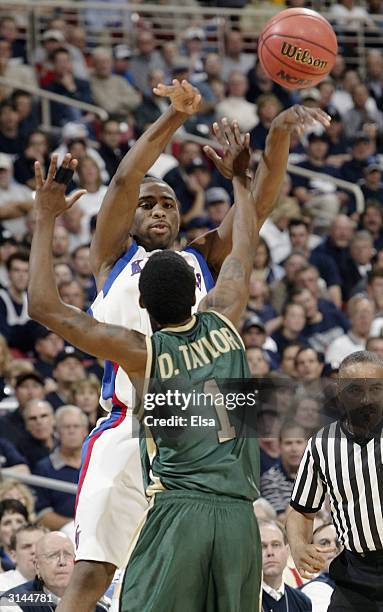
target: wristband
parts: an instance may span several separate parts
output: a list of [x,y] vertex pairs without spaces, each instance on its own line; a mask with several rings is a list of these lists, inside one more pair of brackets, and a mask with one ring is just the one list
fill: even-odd
[[74,171],[68,168],[66,168],[60,167],[56,173],[54,180],[58,183],[68,185],[73,177]]

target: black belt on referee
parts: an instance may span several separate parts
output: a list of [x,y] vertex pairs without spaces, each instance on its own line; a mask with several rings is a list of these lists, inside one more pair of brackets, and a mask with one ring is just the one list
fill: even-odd
[[371,559],[369,560],[378,559],[383,559],[383,549],[372,551],[368,551],[360,553],[361,552],[350,551],[346,549],[347,552],[361,559]]

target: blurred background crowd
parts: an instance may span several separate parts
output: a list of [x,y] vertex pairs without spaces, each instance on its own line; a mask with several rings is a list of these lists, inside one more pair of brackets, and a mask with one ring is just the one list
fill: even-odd
[[[269,15],[283,7],[279,2],[247,4],[245,0],[222,0],[201,5],[195,0],[184,0],[174,15],[170,3],[159,2],[160,12],[130,11],[123,1],[121,11],[84,8],[59,9],[59,2],[40,10],[38,19],[25,7],[2,9],[0,19],[0,467],[4,474],[8,469],[77,484],[83,441],[103,413],[98,403],[103,364],[69,346],[61,338],[28,318],[27,310],[28,255],[33,229],[34,161],[38,159],[46,170],[52,152],[70,153],[80,161],[69,191],[82,187],[89,193],[58,220],[54,235],[54,270],[62,300],[86,311],[97,294],[89,260],[89,246],[101,203],[120,161],[137,139],[167,108],[168,102],[151,91],[159,82],[170,83],[173,78],[187,79],[200,90],[203,100],[200,112],[186,122],[149,173],[171,184],[181,204],[182,224],[178,242],[180,247],[220,224],[232,204],[232,184],[221,176],[203,153],[203,139],[212,139],[212,123],[224,117],[238,120],[241,131],[250,131],[253,172],[264,149],[270,124],[279,112],[295,103],[323,108],[333,119],[326,132],[315,128],[302,138],[292,138],[288,172],[275,210],[262,229],[251,279],[250,299],[241,330],[253,375],[259,379],[262,406],[259,415],[262,466],[261,501],[255,504],[259,517],[283,519],[306,440],[329,418],[338,417],[331,382],[343,357],[364,348],[383,356],[383,1],[371,0],[362,5],[349,0],[319,6],[337,29],[340,50],[331,74],[316,87],[293,93],[271,82],[256,59],[256,37]],[[18,484],[6,478],[0,485],[0,560],[3,571],[27,562],[14,556],[20,538],[11,535],[16,528],[38,519],[39,529],[23,530],[21,539],[41,537],[45,530],[63,530],[73,539],[74,494]],[[319,526],[337,538],[326,507]],[[302,583],[294,569],[287,569],[287,580],[295,586]],[[290,0],[288,7],[309,6],[299,0]],[[225,17],[217,17],[217,6],[229,9]],[[29,579],[30,569],[23,564],[21,574]]]

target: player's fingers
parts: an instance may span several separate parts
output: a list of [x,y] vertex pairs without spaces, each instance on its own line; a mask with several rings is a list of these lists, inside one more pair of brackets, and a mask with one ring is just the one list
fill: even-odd
[[212,161],[216,164],[222,162],[222,159],[216,152],[213,148],[207,145],[203,147],[203,150],[206,156]]
[[234,137],[234,141],[239,145],[242,145],[242,137],[237,120],[234,120],[232,123],[232,132]]
[[51,158],[50,164],[48,169],[47,178],[47,183],[51,183],[54,179],[56,172],[58,160],[58,155],[54,154]]
[[302,569],[298,569],[300,576],[305,579],[309,579],[308,580],[312,579],[313,575],[316,572],[310,572],[306,570]]
[[36,161],[34,164],[35,180],[36,191],[42,188],[44,181],[44,177],[42,168],[40,162]]
[[214,123],[213,124],[213,131],[215,136],[219,143],[222,147],[226,147],[227,146],[227,142],[221,125],[217,122],[216,122]]
[[223,117],[221,121],[222,126],[224,135],[225,138],[227,143],[231,146],[236,143],[235,142],[235,141],[232,129],[226,117]]
[[309,110],[312,112],[310,114],[314,120],[318,121],[321,123],[326,127],[331,124],[331,117],[326,113],[320,109],[313,109],[315,108]]
[[333,553],[337,551],[337,548],[333,546],[323,546],[315,545],[315,549],[321,554],[324,553]]
[[69,166],[68,166],[70,170],[75,171],[78,165],[78,160],[74,158],[73,157],[70,161]]
[[244,140],[243,144],[246,149],[250,149],[250,134],[248,131],[244,136]]
[[169,96],[174,93],[176,87],[172,86],[167,86],[163,84],[158,84],[157,87],[153,88],[153,92],[157,95],[162,97],[166,97]]
[[201,102],[202,98],[201,94],[199,94],[194,98],[193,107],[196,111],[197,110]]
[[81,197],[87,193],[87,190],[83,189],[77,191],[68,198],[67,199],[66,201],[68,206],[67,207],[68,209],[72,207]]
[[70,155],[69,153],[65,155],[62,164],[62,168],[66,168],[65,169],[69,168],[72,158],[71,153]]
[[195,89],[186,79],[182,80],[181,85],[182,89],[187,93],[193,93]]

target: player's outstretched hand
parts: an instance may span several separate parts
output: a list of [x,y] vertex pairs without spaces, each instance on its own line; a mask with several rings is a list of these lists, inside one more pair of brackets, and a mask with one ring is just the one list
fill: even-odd
[[285,129],[291,132],[296,130],[300,136],[305,130],[316,123],[320,123],[325,128],[329,126],[331,121],[331,117],[321,109],[317,108],[310,108],[297,104],[282,112],[273,120],[272,125],[274,127]]
[[[216,151],[208,145],[203,148],[205,155],[213,162],[220,173],[225,177],[232,181],[235,167],[236,174],[241,169],[245,168],[245,172],[248,168],[250,157],[250,134],[241,135],[239,128],[238,122],[234,120],[231,125],[226,118],[223,118],[220,123],[215,122],[213,125],[213,131],[223,151],[222,157],[218,155]],[[234,167],[234,159],[236,161]]]
[[330,546],[320,546],[312,544],[307,544],[294,550],[292,548],[293,557],[297,570],[302,577],[306,579],[311,579],[313,575],[321,572],[326,564],[326,559],[325,554],[337,552],[335,548]]
[[177,79],[173,79],[172,84],[168,86],[161,83],[157,85],[157,87],[153,88],[153,92],[158,96],[163,97],[169,97],[174,108],[178,111],[190,115],[195,114],[198,110],[202,99],[198,89],[191,85],[188,81],[184,80],[180,83]]
[[55,153],[51,159],[46,179],[45,180],[40,162],[36,161],[34,166],[35,174],[36,193],[35,200],[35,208],[37,212],[56,217],[67,210],[83,195],[87,193],[84,189],[77,191],[69,197],[65,197],[66,188],[75,169],[78,163],[70,154],[66,155],[59,170],[57,170],[58,157]]

